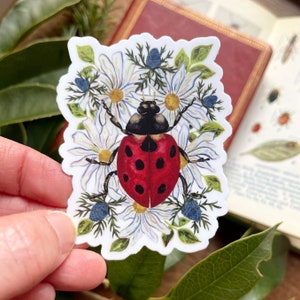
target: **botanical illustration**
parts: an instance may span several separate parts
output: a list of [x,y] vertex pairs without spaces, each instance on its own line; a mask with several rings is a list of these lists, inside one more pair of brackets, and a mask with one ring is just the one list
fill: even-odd
[[58,88],[58,105],[69,125],[65,133],[65,141],[60,150],[63,160],[64,171],[73,176],[73,192],[69,200],[68,213],[72,216],[77,227],[78,243],[88,242],[92,246],[101,245],[101,252],[107,259],[120,259],[137,252],[144,246],[166,255],[176,248],[185,252],[193,252],[204,248],[217,229],[217,217],[226,214],[227,185],[222,166],[227,158],[222,145],[230,133],[230,127],[225,119],[231,110],[230,98],[224,92],[221,82],[222,70],[214,61],[220,46],[216,38],[200,38],[189,41],[181,40],[176,42],[167,37],[155,39],[148,33],[134,36],[109,47],[101,45],[92,37],[72,38],[69,43],[69,50],[72,62],[68,73],[61,78]]

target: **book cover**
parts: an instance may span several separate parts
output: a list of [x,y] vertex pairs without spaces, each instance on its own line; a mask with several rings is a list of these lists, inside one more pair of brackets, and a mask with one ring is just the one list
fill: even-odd
[[[110,42],[111,44],[135,34],[146,32],[151,33],[156,39],[166,34],[175,40],[182,39],[191,39],[202,36],[215,36],[219,38],[221,42],[221,48],[216,61],[223,69],[224,74],[222,80],[225,92],[232,97],[233,112],[228,119],[233,128],[233,137],[238,126],[259,83],[271,56],[272,51],[270,46],[265,43],[222,24],[203,15],[193,11],[181,5],[165,0],[133,0],[133,1],[119,27]],[[226,147],[230,146],[231,138],[226,142]]]

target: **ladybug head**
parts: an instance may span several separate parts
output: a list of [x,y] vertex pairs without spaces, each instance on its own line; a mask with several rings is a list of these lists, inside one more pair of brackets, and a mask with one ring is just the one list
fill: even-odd
[[142,101],[137,109],[137,113],[133,114],[129,120],[126,127],[126,131],[130,134],[148,135],[151,134],[158,134],[167,132],[169,129],[169,124],[167,120],[163,115],[159,113],[160,109],[157,105],[154,99],[153,101]]

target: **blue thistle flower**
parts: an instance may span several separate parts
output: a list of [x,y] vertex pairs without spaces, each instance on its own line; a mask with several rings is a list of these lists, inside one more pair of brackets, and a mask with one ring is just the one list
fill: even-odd
[[90,86],[90,84],[88,80],[81,77],[77,77],[76,79],[75,77],[75,83],[79,89],[83,92],[87,92],[89,90]]
[[109,213],[109,208],[107,204],[108,203],[102,202],[97,202],[92,208],[90,213],[90,217],[89,217],[91,221],[97,222],[98,221],[102,221]]
[[203,98],[202,102],[203,106],[205,106],[207,108],[213,108],[216,103],[217,103],[218,97],[215,95],[209,95],[211,96],[207,96]]
[[154,69],[160,67],[161,63],[161,59],[159,51],[157,48],[154,48],[150,50],[148,55],[146,59],[146,66],[152,69]]
[[196,221],[200,221],[201,217],[201,210],[196,200],[190,199],[184,203],[184,204],[182,208],[182,213],[183,215],[191,220]]

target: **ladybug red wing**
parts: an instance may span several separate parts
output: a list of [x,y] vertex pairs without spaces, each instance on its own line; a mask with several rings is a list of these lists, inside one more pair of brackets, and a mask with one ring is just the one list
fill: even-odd
[[[177,144],[173,137],[167,134],[160,134],[153,136],[136,136],[132,135],[124,137],[119,147],[117,161],[117,173],[121,184],[127,194],[138,203],[145,207],[153,207],[163,202],[170,194],[174,188],[179,178],[180,160],[179,149]],[[146,139],[151,139],[152,148],[147,151],[142,146]]]

